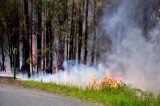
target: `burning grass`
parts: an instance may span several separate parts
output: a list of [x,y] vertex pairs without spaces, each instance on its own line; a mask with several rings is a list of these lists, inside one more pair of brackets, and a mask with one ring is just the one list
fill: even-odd
[[[9,79],[9,83],[12,83],[24,86],[37,88],[43,90],[45,90],[51,92],[59,93],[67,95],[76,97],[81,99],[82,100],[105,105],[110,106],[160,106],[160,95],[157,96],[150,92],[145,92],[141,90],[132,88],[122,83],[115,81],[112,77],[112,81],[110,77],[105,77],[104,79],[100,81],[98,80],[93,80],[93,81],[90,86],[90,88],[82,89],[83,88],[72,87],[54,84],[55,83],[46,83],[31,81],[26,81]],[[97,84],[99,84],[100,87],[97,88]],[[94,88],[93,88],[96,84],[96,89]],[[112,86],[115,84],[117,84],[116,86]],[[93,79],[96,78],[95,75]],[[100,82],[98,83],[94,83],[96,82]]]
[[90,89],[100,90],[101,89],[107,86],[108,87],[111,89],[116,89],[123,85],[122,80],[123,79],[119,76],[113,77],[109,74],[106,74],[104,78],[100,80],[97,79],[96,75],[93,75],[91,79],[91,81],[87,88]]

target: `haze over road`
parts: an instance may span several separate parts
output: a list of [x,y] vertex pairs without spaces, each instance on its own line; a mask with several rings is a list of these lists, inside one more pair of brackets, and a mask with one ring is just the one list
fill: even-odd
[[71,97],[65,96],[58,94],[50,93],[43,91],[30,88],[17,87],[17,86],[5,84],[0,83],[0,106],[97,106],[94,104],[85,103],[77,99],[75,99]]

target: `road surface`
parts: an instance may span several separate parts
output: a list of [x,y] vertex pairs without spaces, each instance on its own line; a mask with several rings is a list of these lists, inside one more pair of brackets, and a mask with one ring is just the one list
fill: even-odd
[[0,106],[97,106],[96,104],[84,103],[84,102],[77,99],[71,97],[58,94],[50,93],[44,91],[38,90],[31,88],[17,87],[19,86],[4,84],[0,83]]

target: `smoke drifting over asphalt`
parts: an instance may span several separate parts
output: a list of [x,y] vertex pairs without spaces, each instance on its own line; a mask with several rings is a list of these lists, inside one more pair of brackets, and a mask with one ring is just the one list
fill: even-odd
[[[133,19],[132,15],[135,10],[136,6],[136,0],[121,0],[118,5],[117,9],[110,10],[106,9],[104,12],[101,23],[103,23],[106,35],[111,39],[112,43],[112,48],[110,53],[105,53],[107,54],[106,59],[106,63],[102,64],[103,63],[98,63],[97,67],[93,67],[86,65],[78,64],[74,65],[70,64],[64,71],[59,71],[59,75],[52,75],[40,73],[41,74],[37,75],[28,80],[33,80],[47,82],[54,82],[58,84],[68,85],[75,86],[84,87],[88,85],[93,75],[97,75],[97,79],[102,79],[106,73],[111,73],[113,76],[120,75],[122,76],[125,83],[130,84],[135,87],[137,87],[146,90],[156,91],[160,91],[160,35],[160,29],[159,31],[160,26],[158,25],[151,29],[150,28],[149,34],[150,38],[146,39],[143,35],[143,30],[139,27],[137,22]],[[22,79],[27,80],[27,75],[17,75],[17,77]],[[6,76],[12,76],[10,73]],[[0,74],[5,76],[6,74]]]

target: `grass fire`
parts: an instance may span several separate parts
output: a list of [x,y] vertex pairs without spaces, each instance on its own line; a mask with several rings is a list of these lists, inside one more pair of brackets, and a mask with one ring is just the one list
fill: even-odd
[[94,89],[99,90],[106,86],[107,87],[109,87],[111,89],[116,89],[121,86],[123,85],[122,80],[123,79],[119,76],[113,77],[111,75],[107,75],[107,73],[102,80],[98,80],[96,77],[96,75],[93,75],[91,79],[91,81],[88,86],[89,89]]
[[[4,83],[15,84],[33,87],[53,92],[74,96],[83,100],[110,106],[160,106],[160,26],[160,0],[1,0],[0,5],[0,82]],[[9,77],[15,77],[13,79]]]

